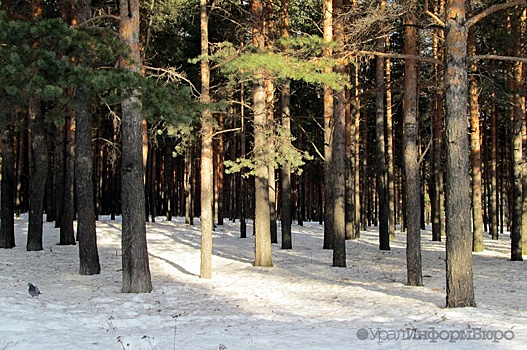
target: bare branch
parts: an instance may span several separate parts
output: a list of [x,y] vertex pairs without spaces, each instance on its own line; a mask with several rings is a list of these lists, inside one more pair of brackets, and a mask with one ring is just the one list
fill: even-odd
[[352,52],[347,57],[351,57],[355,55],[364,56],[374,56],[390,58],[403,59],[413,59],[424,62],[429,62],[435,64],[440,64],[444,63],[440,60],[432,57],[420,56],[402,54],[386,53],[375,51],[364,51],[360,51]]
[[445,23],[435,14],[430,11],[428,7],[428,0],[425,0],[425,14],[426,14],[432,18],[437,24],[443,27],[445,26]]
[[498,11],[502,10],[522,4],[527,2],[527,0],[515,0],[510,2],[499,4],[494,5],[488,8],[477,15],[467,20],[466,24],[465,24],[467,29],[486,17]]
[[504,56],[498,55],[472,55],[474,56],[469,56],[469,61],[480,60],[488,59],[491,60],[514,61],[524,62],[527,63],[527,58],[525,57]]
[[120,21],[121,20],[119,16],[112,15],[109,14],[103,15],[93,17],[77,25],[80,27],[85,26],[94,21],[101,19],[112,19],[118,21]]

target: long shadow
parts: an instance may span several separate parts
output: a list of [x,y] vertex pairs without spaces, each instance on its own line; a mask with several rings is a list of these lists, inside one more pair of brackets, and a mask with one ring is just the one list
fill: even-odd
[[167,259],[149,252],[148,255],[160,260],[161,260],[167,263],[178,270],[179,271],[184,274],[192,276],[199,276],[196,274],[192,273],[181,266]]

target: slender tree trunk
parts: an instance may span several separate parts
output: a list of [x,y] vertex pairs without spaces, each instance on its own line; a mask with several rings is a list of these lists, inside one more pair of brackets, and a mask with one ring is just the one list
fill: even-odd
[[[388,57],[386,60],[386,78],[387,82],[386,89],[386,167],[388,214],[388,233],[391,240],[395,240],[395,193],[394,157],[393,152],[393,134],[392,99],[391,66],[391,62]],[[386,38],[386,44],[389,48],[389,38]]]
[[194,217],[192,207],[193,207],[192,184],[192,176],[193,178],[192,170],[192,146],[188,145],[185,150],[184,165],[184,204],[185,222],[190,225],[193,225],[193,219]]
[[[422,276],[420,219],[421,205],[418,136],[418,62],[414,59],[407,58],[405,62],[404,79],[404,97],[403,106],[404,114],[403,118],[404,146],[404,166],[407,185],[406,188],[407,208],[407,244],[406,248],[407,270],[407,284],[411,286],[423,286],[423,281]],[[416,26],[415,11],[410,11],[405,20],[405,55],[417,56],[418,52],[418,39]]]
[[467,68],[467,29],[465,25],[465,0],[447,0],[446,4],[445,67],[445,94],[446,116],[445,120],[446,148],[446,232],[447,236],[446,251],[446,307],[457,307],[476,306],[474,294],[472,262],[472,238],[470,220],[470,202],[469,151],[467,135],[467,105],[468,91]]
[[[328,87],[324,87],[324,186],[324,234],[323,249],[333,249],[333,205],[331,205],[334,196],[333,191],[333,181],[331,167],[332,150],[331,148],[333,124],[333,90]],[[323,15],[323,33],[324,41],[328,43],[333,40],[333,0],[324,0]],[[330,56],[333,54],[329,46],[324,49],[324,56]],[[332,68],[328,68],[325,73],[330,73]]]
[[[206,105],[202,112],[201,119],[201,168],[200,172],[201,180],[201,254],[200,277],[210,279],[212,272],[212,232],[214,227],[213,206],[214,189],[213,188],[213,128],[211,112],[207,104],[210,104],[210,93],[209,89],[210,81],[210,71],[208,58],[204,58],[201,62],[201,102]],[[207,0],[200,0],[201,45],[201,53],[204,57],[208,57],[208,21]]]
[[[378,56],[376,59],[376,148],[377,157],[376,162],[378,207],[379,213],[378,217],[379,237],[379,250],[390,250],[388,222],[388,214],[386,164],[385,126],[385,63],[384,58]],[[385,43],[382,37],[377,40],[377,51],[384,52],[384,45]],[[386,6],[386,0],[380,0],[380,7],[383,8]]]
[[[244,176],[244,172],[243,169],[240,173],[240,196],[241,200],[240,207],[240,238],[246,238],[247,236],[246,220],[247,212],[248,201],[247,196],[247,181]],[[240,89],[241,123],[241,132],[240,141],[241,157],[244,158],[246,157],[246,138],[245,115],[245,109],[244,105],[245,101],[244,94],[244,87],[243,82]]]
[[[121,126],[122,136],[122,242],[122,293],[149,293],[152,289],[146,235],[145,197],[144,188],[143,119],[141,113],[141,102],[137,91],[132,91],[121,103],[122,115],[122,122]],[[121,39],[130,49],[131,61],[123,61],[122,66],[131,72],[139,73],[140,56],[139,37],[139,0],[120,0],[120,33]]]
[[41,100],[35,97],[31,97],[29,103],[30,130],[31,134],[31,152],[30,169],[31,167],[29,189],[30,191],[28,236],[26,249],[29,251],[38,251],[43,249],[42,235],[43,231],[43,221],[44,199],[46,184],[47,171],[49,164],[49,158],[43,118],[41,110]]
[[75,208],[75,167],[76,147],[75,142],[76,122],[74,112],[72,111],[66,121],[66,146],[64,179],[63,204],[63,208],[61,218],[59,245],[74,245],[76,244],[74,232]]
[[[333,200],[330,204],[333,208],[333,226],[332,230],[333,234],[333,266],[340,267],[346,267],[345,219],[346,193],[345,179],[346,169],[346,143],[345,139],[346,111],[346,91],[344,87],[335,93],[334,99],[333,120],[333,126],[330,145],[331,149],[331,155],[330,170],[332,173],[332,184]],[[344,36],[342,18],[340,15],[344,13],[344,7],[343,0],[334,0],[333,4],[335,17],[334,26],[334,39],[341,45],[343,45]],[[345,66],[339,65],[336,70],[343,75],[346,71]]]
[[[482,185],[481,162],[481,150],[480,143],[481,137],[480,133],[479,106],[479,87],[475,75],[477,71],[477,66],[473,61],[468,69],[472,72],[469,78],[469,99],[470,121],[471,130],[470,131],[470,140],[471,144],[470,151],[472,182],[472,206],[473,228],[473,252],[479,252],[483,251],[483,226],[482,203]],[[476,37],[475,28],[474,26],[469,29],[468,38],[468,54],[472,55],[476,55]]]
[[[5,126],[0,135],[2,164],[1,169],[1,194],[0,205],[1,209],[0,216],[0,248],[15,248],[14,214],[15,194],[16,185],[15,168],[14,140],[13,137],[13,126]],[[7,116],[2,115],[2,119]],[[7,117],[8,121],[11,118]]]
[[[255,220],[254,224],[255,234],[255,266],[268,267],[273,267],[272,257],[270,221],[269,180],[268,167],[269,151],[268,144],[269,128],[266,113],[266,98],[265,81],[262,73],[257,71],[253,87],[254,133],[254,154],[256,163],[255,178]],[[261,50],[265,49],[265,41],[263,33],[263,8],[260,0],[252,0],[251,5],[251,12],[253,20],[253,44]]]
[[498,191],[499,176],[497,164],[498,160],[498,130],[495,94],[493,93],[491,97],[491,109],[490,113],[491,123],[491,157],[489,173],[490,181],[490,195],[489,206],[490,228],[490,235],[493,240],[497,240],[499,237],[498,232],[499,232],[498,228],[499,224]]
[[[523,152],[522,131],[525,120],[525,102],[522,96],[521,91],[523,87],[523,81],[522,62],[516,61],[511,63],[510,79],[512,91],[511,94],[511,123],[512,142],[511,146],[512,194],[511,212],[512,216],[511,239],[511,261],[522,261],[523,247],[522,231],[523,201]],[[519,15],[513,14],[511,17],[511,31],[512,37],[518,41],[514,43],[513,54],[521,54],[521,46],[520,42],[521,36],[521,27]],[[519,12],[517,8],[515,12]]]
[[[281,169],[281,226],[282,242],[281,249],[292,249],[292,235],[291,231],[292,221],[291,214],[292,210],[291,205],[291,166],[286,162]],[[286,136],[291,136],[290,113],[290,82],[289,80],[282,85],[281,96],[282,127],[283,131]],[[281,22],[282,26],[281,31],[281,35],[283,39],[289,38],[289,0],[281,0]]]

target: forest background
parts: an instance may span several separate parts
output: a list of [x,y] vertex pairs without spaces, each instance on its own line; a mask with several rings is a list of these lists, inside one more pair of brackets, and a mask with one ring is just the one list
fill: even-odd
[[279,219],[283,249],[293,249],[289,222],[320,221],[324,226],[324,249],[333,249],[333,266],[346,267],[345,240],[359,238],[361,229],[371,225],[379,226],[379,249],[388,250],[398,227],[407,234],[407,284],[422,285],[420,229],[431,222],[433,240],[446,239],[446,306],[475,306],[471,251],[482,251],[484,231],[496,240],[505,229],[511,231],[511,260],[522,260],[527,238],[527,182],[525,156],[525,71],[526,17],[525,2],[460,1],[390,2],[307,1],[195,2],[122,0],[118,2],[2,1],[0,23],[0,106],[2,134],[2,207],[0,247],[14,247],[14,216],[29,211],[27,250],[42,250],[42,216],[60,227],[60,244],[79,244],[80,274],[100,273],[95,235],[95,220],[98,215],[123,215],[123,292],[149,292],[152,288],[148,263],[145,222],[160,216],[184,216],[188,224],[201,215],[202,245],[200,277],[211,278],[212,230],[226,219],[241,221],[240,237],[247,237],[245,220],[254,217],[255,266],[272,267],[271,245],[277,241]]

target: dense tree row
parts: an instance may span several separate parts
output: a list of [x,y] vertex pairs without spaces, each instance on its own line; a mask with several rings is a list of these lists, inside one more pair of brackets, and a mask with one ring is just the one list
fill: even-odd
[[[14,247],[13,214],[30,213],[27,250],[42,249],[42,214],[61,228],[60,244],[80,244],[81,274],[99,273],[94,220],[97,215],[123,215],[123,291],[150,291],[144,222],[160,216],[184,216],[190,225],[200,215],[202,228],[201,277],[211,278],[212,230],[225,219],[240,220],[241,237],[255,234],[255,266],[272,266],[271,244],[277,243],[280,226],[283,249],[292,249],[291,220],[324,222],[324,249],[333,249],[333,266],[346,266],[345,240],[359,238],[361,230],[378,225],[380,250],[390,250],[390,241],[406,230],[408,285],[422,286],[420,239],[422,228],[431,223],[434,241],[447,237],[447,307],[475,306],[471,264],[471,251],[482,251],[485,231],[495,240],[507,229],[511,232],[511,260],[520,260],[527,249],[527,188],[525,153],[526,127],[525,75],[526,13],[525,0],[466,2],[462,0],[406,2],[330,0],[317,1],[267,0],[246,2],[165,0],[156,2],[51,2],[37,0],[30,2],[3,1],[0,29],[2,160],[2,207],[0,247]],[[254,232],[246,233],[246,219],[255,218]],[[125,251],[133,246],[142,246],[142,251]]]

